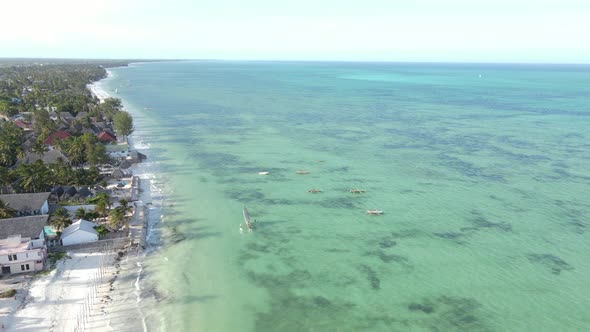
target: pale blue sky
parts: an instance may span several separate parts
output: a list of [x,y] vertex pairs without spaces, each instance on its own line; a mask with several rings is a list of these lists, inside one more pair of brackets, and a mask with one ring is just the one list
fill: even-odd
[[590,62],[590,0],[322,0],[283,1],[279,0],[166,0],[96,0],[92,2],[79,0],[3,0],[1,6],[3,14],[0,23],[0,57],[51,57],[241,59],[312,60],[393,61],[525,62]]

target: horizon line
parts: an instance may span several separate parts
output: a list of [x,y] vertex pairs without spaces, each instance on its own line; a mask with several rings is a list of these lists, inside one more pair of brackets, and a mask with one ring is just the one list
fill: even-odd
[[3,60],[43,60],[98,61],[123,61],[131,63],[154,62],[177,61],[198,61],[241,62],[314,62],[319,63],[323,62],[330,63],[383,63],[416,64],[479,64],[486,65],[503,64],[508,65],[512,64],[519,65],[590,65],[590,62],[555,62],[533,61],[470,61],[448,60],[436,61],[438,60],[430,60],[426,61],[422,60],[349,60],[325,59],[254,59],[212,58],[101,58],[79,57],[0,57],[0,63]]

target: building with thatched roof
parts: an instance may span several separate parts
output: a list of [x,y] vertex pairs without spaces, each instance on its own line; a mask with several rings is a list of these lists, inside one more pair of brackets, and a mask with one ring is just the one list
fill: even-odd
[[65,163],[67,163],[68,159],[60,150],[56,149],[52,149],[42,154],[40,154],[29,152],[23,157],[17,161],[17,165],[22,163],[27,164],[31,164],[38,160],[42,160],[44,164],[54,164],[61,160]]
[[0,200],[7,204],[16,211],[16,216],[23,216],[47,214],[49,210],[48,201],[49,195],[52,193],[48,192],[42,193],[36,193],[16,194],[12,194],[0,195]]
[[80,187],[77,192],[77,195],[75,195],[79,198],[85,199],[93,195],[93,194],[89,188],[87,187]]
[[43,229],[47,224],[49,215],[45,214],[43,215],[28,216],[22,217],[0,219],[0,239],[4,239],[9,237],[17,235],[34,239],[43,238]]

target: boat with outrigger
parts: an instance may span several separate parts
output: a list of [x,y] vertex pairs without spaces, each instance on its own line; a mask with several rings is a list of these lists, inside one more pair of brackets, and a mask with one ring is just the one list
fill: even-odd
[[352,193],[363,193],[367,191],[363,189],[352,188],[354,189],[350,189],[349,192]]
[[384,212],[380,210],[367,210],[367,213],[371,215],[382,215]]
[[314,188],[310,189],[306,192],[313,193],[321,193],[322,191],[322,190]]
[[[252,224],[250,218],[249,213],[246,207],[243,207],[243,213],[244,223],[246,224],[246,228],[247,226],[249,232],[252,232]],[[243,224],[240,224],[240,228],[241,232],[243,230],[242,225]]]

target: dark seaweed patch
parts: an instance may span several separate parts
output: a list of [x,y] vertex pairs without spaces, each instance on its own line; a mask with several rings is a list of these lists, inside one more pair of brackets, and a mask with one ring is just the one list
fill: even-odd
[[439,154],[438,156],[441,161],[441,164],[446,167],[456,171],[462,175],[466,177],[482,178],[488,180],[500,182],[506,182],[503,176],[496,174],[490,174],[484,171],[484,168],[478,167],[471,163],[452,156],[448,154]]
[[370,284],[372,289],[377,290],[381,289],[380,288],[380,280],[378,277],[376,272],[370,267],[366,265],[362,264],[358,266],[359,271],[366,275],[367,279],[368,280]]
[[429,314],[433,313],[435,311],[434,306],[430,303],[423,303],[425,304],[419,303],[410,303],[412,304],[408,305],[408,309],[411,311],[420,311]]
[[[567,224],[574,227],[576,233],[583,234],[587,228],[587,224],[583,219],[587,219],[584,211],[583,211],[578,208],[574,208],[570,206],[574,206],[578,207],[583,204],[568,201],[558,200],[554,200],[554,202],[561,210],[562,215],[564,216]],[[588,207],[587,204],[583,206]]]
[[346,249],[333,248],[329,248],[324,250],[327,252],[336,253],[343,253],[350,252],[350,250]]
[[169,241],[174,244],[184,241],[187,238],[177,230],[177,227],[172,227],[170,236],[168,238]]
[[489,221],[481,212],[476,210],[471,210],[471,217],[469,221],[473,224],[475,229],[484,228],[492,228],[504,231],[511,231],[513,227],[509,224],[504,222],[497,222],[497,223]]
[[323,307],[327,307],[331,305],[331,302],[327,299],[321,296],[317,296],[313,298],[313,302],[316,306]]
[[461,239],[467,234],[460,232],[444,232],[440,233],[434,233],[434,235],[443,239],[449,240],[454,242],[458,244],[462,244],[466,243]]
[[350,317],[350,313],[354,308],[354,304],[348,303],[333,303],[329,300],[321,296],[307,297],[295,295],[289,288],[275,288],[271,290],[271,300],[270,311],[266,312],[257,313],[256,317],[254,331],[329,331],[334,330],[333,324]]
[[247,249],[251,251],[266,253],[270,252],[269,245],[264,245],[256,243],[248,243],[246,246]]
[[483,325],[478,316],[478,311],[481,307],[480,303],[474,299],[468,298],[445,296],[441,296],[437,301],[445,307],[440,309],[442,313],[441,317],[445,322],[454,327],[461,329],[465,331],[482,330]]
[[395,238],[401,239],[406,238],[417,238],[424,235],[424,232],[420,230],[416,229],[407,229],[409,230],[405,230],[397,232],[391,232],[392,237]]
[[388,254],[382,250],[377,250],[369,252],[368,252],[364,255],[369,256],[376,256],[382,261],[385,263],[396,262],[406,264],[408,263],[408,259],[405,257],[398,255],[392,254]]
[[237,201],[244,203],[248,203],[255,202],[260,203],[266,205],[292,205],[296,203],[292,201],[285,199],[275,199],[267,198],[265,194],[259,189],[254,189],[246,191],[242,190],[234,189],[225,190],[225,194],[230,198]]
[[569,271],[575,269],[566,262],[560,258],[554,255],[550,254],[527,254],[528,259],[532,262],[541,264],[551,270],[552,274],[559,275],[563,271]]
[[351,167],[345,166],[341,167],[335,168],[330,168],[329,167],[328,172],[332,173],[341,172],[349,172],[350,168]]
[[350,195],[351,196],[344,196],[328,198],[323,199],[313,203],[325,208],[343,209],[362,209],[362,202],[361,204],[362,197],[359,195],[354,196]]
[[384,249],[393,247],[397,245],[397,242],[392,240],[391,238],[382,238],[379,242],[379,247]]

